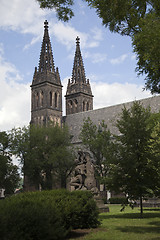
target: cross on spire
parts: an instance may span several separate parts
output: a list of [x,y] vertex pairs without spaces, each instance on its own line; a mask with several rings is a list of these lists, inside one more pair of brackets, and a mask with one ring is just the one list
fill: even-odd
[[50,72],[55,72],[54,62],[53,57],[52,51],[51,44],[48,31],[48,22],[49,21],[45,20],[44,25],[44,34],[41,50],[39,65],[39,72],[49,71]]
[[44,29],[47,30],[48,28],[48,22],[49,21],[45,20],[44,25]]
[[76,44],[79,45],[80,43],[80,39],[77,35],[76,42]]

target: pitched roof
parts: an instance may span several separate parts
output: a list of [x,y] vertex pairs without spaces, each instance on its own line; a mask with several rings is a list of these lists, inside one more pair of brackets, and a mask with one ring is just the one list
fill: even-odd
[[[72,139],[72,143],[77,144],[81,142],[79,139],[79,135],[81,131],[83,123],[85,119],[90,118],[94,124],[98,125],[102,120],[104,120],[110,130],[112,134],[118,134],[118,130],[115,125],[116,121],[118,118],[121,112],[123,107],[129,108],[132,106],[133,102],[132,100],[132,102],[128,102],[123,104],[120,104],[103,108],[94,110],[91,110],[86,112],[82,112],[65,116],[64,118],[63,116],[63,120],[68,127],[69,127],[70,133],[73,137]],[[152,112],[159,112],[160,110],[160,95],[156,96],[140,100],[139,100],[145,108],[150,107]]]

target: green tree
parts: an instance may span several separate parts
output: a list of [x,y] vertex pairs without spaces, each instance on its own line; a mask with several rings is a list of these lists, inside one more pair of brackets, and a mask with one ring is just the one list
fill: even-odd
[[12,154],[16,156],[19,161],[19,162],[22,167],[22,175],[24,169],[23,169],[25,162],[25,161],[29,154],[30,150],[30,128],[29,126],[25,126],[21,128],[20,127],[16,128],[14,128],[10,131],[9,132],[10,143],[10,147]]
[[153,128],[151,135],[150,146],[150,150],[154,156],[155,165],[154,165],[157,179],[156,180],[157,184],[155,185],[155,189],[154,194],[159,197],[160,195],[160,113],[155,113],[157,114],[153,114],[151,119],[152,123],[150,124],[154,127]]
[[[159,50],[160,32],[160,0],[108,0],[85,0],[91,8],[94,8],[101,19],[104,26],[109,28],[111,32],[116,32],[122,35],[132,36],[133,49],[137,56],[137,66],[136,70],[139,76],[140,75],[146,74],[145,81],[145,88],[150,90],[152,94],[153,93],[160,93],[160,54]],[[75,1],[72,0],[37,0],[42,8],[54,8],[56,11],[59,19],[66,21],[70,19],[74,15],[71,7]]]
[[72,170],[74,166],[74,158],[72,153],[71,144],[70,145],[71,139],[67,127],[60,128],[58,125],[54,126],[51,125],[47,127],[34,126],[14,129],[13,128],[11,132],[12,146],[12,151],[19,159],[23,166],[22,170],[32,184],[38,189],[41,184],[42,189],[52,189],[53,185],[57,185],[57,183],[59,187],[65,188],[67,179]]
[[[67,179],[71,172],[74,166],[74,159],[71,146],[71,138],[67,128],[62,126],[62,128],[57,125],[53,126],[52,125],[47,127],[32,127],[31,132],[31,151],[32,155],[30,159],[28,159],[29,163],[31,160],[36,166],[29,170],[37,170],[37,166],[40,168],[38,172],[40,180],[41,185],[43,189],[52,189],[54,183],[60,183],[60,188],[66,188],[66,183]],[[29,166],[31,164],[25,163]]]
[[58,19],[60,20],[67,21],[74,16],[74,14],[71,8],[71,7],[73,4],[73,0],[37,0],[39,3],[41,8],[47,8],[52,9],[54,8],[57,14]]
[[19,179],[18,167],[12,163],[11,155],[9,152],[9,138],[7,133],[5,132],[0,132],[0,188],[4,188],[6,194],[10,194],[14,192],[14,191],[18,186],[20,178]]
[[158,15],[157,17],[155,13],[151,13],[146,16],[146,18],[141,20],[140,24],[141,30],[137,33],[133,35],[132,40],[134,52],[137,54],[137,66],[136,70],[138,73],[138,75],[146,75],[145,79],[146,83],[145,84],[145,88],[150,90],[152,94],[153,93],[160,93],[160,51],[159,47],[160,37],[160,18]]
[[82,141],[82,142],[86,147],[93,154],[95,162],[94,164],[96,173],[96,178],[100,180],[101,181],[103,181],[103,178],[108,174],[109,168],[109,164],[108,164],[113,157],[113,153],[114,147],[110,131],[107,129],[107,125],[106,125],[103,120],[97,127],[92,121],[89,117],[86,121],[85,119],[81,132],[80,137]]
[[128,195],[129,199],[136,200],[140,199],[141,215],[142,217],[143,209],[142,200],[146,197],[152,196],[155,190],[157,185],[158,173],[156,169],[157,164],[157,160],[155,159],[155,155],[150,149],[150,143],[152,131],[152,128],[149,127],[149,123],[151,115],[150,109],[146,109],[138,102],[134,102],[130,109],[123,108],[120,118],[117,122],[117,127],[120,133],[118,136],[114,136],[117,142],[117,156],[111,166],[107,181],[108,187],[112,190],[122,192]]

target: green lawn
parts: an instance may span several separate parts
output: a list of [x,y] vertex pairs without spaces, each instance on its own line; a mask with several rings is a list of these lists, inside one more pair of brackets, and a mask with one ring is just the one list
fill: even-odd
[[160,240],[160,208],[144,208],[144,212],[143,219],[139,219],[140,213],[139,215],[140,209],[138,208],[134,208],[133,210],[129,207],[126,208],[124,212],[120,212],[121,206],[119,205],[109,205],[110,211],[111,212],[107,213],[100,214],[100,218],[102,223],[100,228],[95,230],[95,229],[91,230],[91,232],[83,235],[83,231],[81,234],[81,238],[77,236],[69,239],[79,240],[83,239],[84,240]]

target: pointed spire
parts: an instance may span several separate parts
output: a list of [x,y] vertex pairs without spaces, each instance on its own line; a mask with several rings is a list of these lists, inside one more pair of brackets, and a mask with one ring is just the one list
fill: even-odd
[[51,44],[48,31],[48,22],[49,21],[45,20],[44,25],[44,33],[42,45],[41,49],[39,65],[38,70],[40,72],[44,72],[48,71],[51,72],[55,72],[54,62],[53,57],[52,51]]
[[74,60],[72,74],[71,80],[69,79],[67,87],[67,90],[66,95],[70,95],[71,94],[80,92],[86,94],[91,95],[92,97],[92,93],[89,81],[89,79],[86,79],[85,72],[85,70],[81,53],[80,46],[80,39],[77,35],[76,42],[76,48]]
[[82,57],[80,47],[80,39],[77,35],[76,42],[76,48],[74,60],[72,75],[72,82],[74,83],[78,82],[79,83],[86,83],[86,79],[84,66]]
[[52,51],[51,43],[48,30],[48,22],[49,21],[45,20],[44,25],[44,34],[42,43],[41,48],[39,63],[38,70],[36,67],[35,72],[33,78],[32,85],[36,85],[43,82],[49,82],[57,85],[62,86],[58,69],[55,70],[54,61]]

